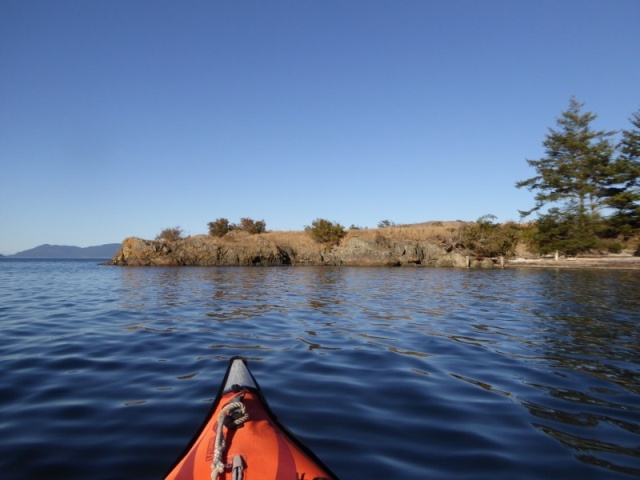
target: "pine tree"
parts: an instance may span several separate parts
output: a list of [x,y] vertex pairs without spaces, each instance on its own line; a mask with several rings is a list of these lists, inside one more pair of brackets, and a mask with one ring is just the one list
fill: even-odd
[[550,129],[543,143],[546,156],[538,160],[527,160],[528,164],[536,170],[537,176],[516,183],[517,188],[525,187],[536,192],[535,198],[536,204],[531,210],[519,212],[524,217],[548,204],[561,204],[567,210],[577,211],[578,218],[595,218],[602,203],[604,188],[612,174],[612,159],[614,148],[609,138],[616,132],[593,130],[590,125],[598,116],[590,112],[580,112],[584,104],[571,97],[568,108],[557,120],[558,129]]
[[629,233],[635,229],[640,228],[640,110],[634,114],[630,120],[635,129],[622,130],[622,137],[618,147],[620,154],[616,159],[613,166],[613,174],[610,186],[606,189],[607,205],[616,211],[610,218],[614,228],[621,233]]

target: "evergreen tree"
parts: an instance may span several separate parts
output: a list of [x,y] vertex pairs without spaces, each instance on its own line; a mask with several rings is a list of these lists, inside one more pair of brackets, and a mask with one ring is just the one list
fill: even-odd
[[591,230],[589,220],[584,213],[579,213],[576,208],[569,208],[562,210],[552,207],[547,213],[540,215],[535,224],[536,228],[531,241],[538,251],[543,254],[559,251],[571,255],[592,249],[605,246]]
[[531,210],[519,212],[524,217],[548,204],[564,204],[565,210],[577,208],[577,218],[596,218],[598,208],[602,206],[602,198],[605,193],[604,187],[611,176],[612,162],[614,147],[609,139],[615,132],[593,130],[591,124],[598,116],[590,112],[580,112],[584,104],[571,97],[568,108],[557,120],[558,130],[550,129],[543,143],[546,156],[538,160],[526,160],[536,170],[537,176],[516,183],[517,188],[527,187],[531,191],[536,191],[535,199],[536,203]]
[[626,234],[640,227],[640,110],[634,114],[630,120],[635,129],[622,130],[622,138],[618,146],[620,155],[615,159],[611,184],[605,191],[607,198],[607,205],[615,210],[610,220],[615,230],[620,233]]

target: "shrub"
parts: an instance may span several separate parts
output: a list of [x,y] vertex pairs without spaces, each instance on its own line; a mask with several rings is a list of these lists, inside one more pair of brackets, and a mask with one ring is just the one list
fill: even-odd
[[460,242],[463,246],[477,255],[483,257],[489,257],[513,254],[516,246],[521,236],[521,229],[519,225],[513,222],[507,222],[503,224],[497,224],[493,221],[497,218],[492,215],[484,215],[475,222],[464,226],[460,233]]
[[618,242],[612,241],[614,242],[603,242],[606,247],[608,252],[611,253],[617,254],[621,253],[622,249],[622,244]]
[[338,245],[346,233],[344,227],[338,223],[334,223],[325,219],[317,219],[313,221],[311,226],[305,226],[305,231],[309,233],[313,239],[320,243],[323,243],[331,245]]
[[161,233],[156,236],[156,240],[175,241],[180,240],[183,236],[183,230],[179,226],[171,228],[166,228],[161,231]]
[[242,230],[251,234],[258,234],[266,232],[266,224],[263,220],[255,221],[249,218],[242,218],[239,228]]
[[545,215],[540,215],[536,222],[536,230],[532,243],[540,253],[545,254],[556,251],[570,255],[574,255],[601,247],[602,243],[594,232],[594,224],[590,215],[579,213],[562,211],[557,208],[552,208]]
[[226,218],[219,218],[214,221],[208,223],[209,231],[209,235],[213,236],[222,237],[228,233],[233,227]]

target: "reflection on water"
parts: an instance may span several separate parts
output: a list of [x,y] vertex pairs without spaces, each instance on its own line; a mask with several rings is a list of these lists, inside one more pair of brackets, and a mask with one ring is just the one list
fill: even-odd
[[[581,462],[619,472],[640,474],[638,440],[640,339],[636,320],[640,312],[639,275],[634,272],[535,271],[467,272],[452,271],[318,268],[280,269],[222,269],[172,269],[154,271],[155,284],[151,288],[142,281],[137,269],[123,276],[129,298],[124,303],[137,307],[165,302],[167,307],[187,306],[220,323],[254,319],[249,331],[223,333],[230,341],[209,345],[213,349],[267,354],[300,348],[326,355],[343,350],[367,350],[419,359],[411,371],[423,377],[443,369],[449,377],[516,402],[529,412],[532,426],[571,450]],[[275,321],[286,319],[286,328],[266,331],[256,325]]]
[[[204,414],[228,358],[236,354],[249,358],[273,408],[343,478],[623,478],[640,474],[640,272],[540,271],[536,270],[462,271],[445,269],[291,268],[89,268],[49,266],[49,273],[18,265],[0,272],[2,328],[0,358],[7,374],[0,382],[0,440],[7,455],[0,462],[0,471],[15,471],[18,460],[28,468],[23,478],[58,471],[58,478],[85,478],[88,472],[105,471],[92,478],[160,478],[165,461],[178,454]],[[72,468],[65,451],[81,452],[88,445],[110,461],[101,469],[92,455],[81,455]],[[101,424],[101,439],[87,433],[86,424]],[[43,423],[36,439],[24,433]],[[35,278],[57,279],[45,285]]]

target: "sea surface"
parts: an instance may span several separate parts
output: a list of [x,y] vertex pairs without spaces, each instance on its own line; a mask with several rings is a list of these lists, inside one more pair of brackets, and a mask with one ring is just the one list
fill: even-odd
[[216,393],[230,356],[246,356],[274,412],[342,479],[629,479],[640,475],[640,271],[539,270],[527,269],[484,270],[303,267],[265,268],[127,268],[100,266],[98,261],[56,261],[0,259],[0,479],[160,479],[196,431]]

